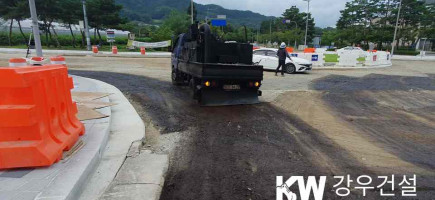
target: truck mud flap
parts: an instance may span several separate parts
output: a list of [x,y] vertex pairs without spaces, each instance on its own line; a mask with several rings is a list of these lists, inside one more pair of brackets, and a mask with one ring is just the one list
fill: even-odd
[[237,105],[241,105],[256,104],[260,103],[259,99],[258,97],[260,92],[255,90],[228,91],[220,90],[205,90],[201,91],[201,96],[200,105],[203,106],[216,106]]

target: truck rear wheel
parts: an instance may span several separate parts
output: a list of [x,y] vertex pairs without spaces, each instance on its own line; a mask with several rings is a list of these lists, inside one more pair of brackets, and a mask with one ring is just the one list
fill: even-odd
[[172,77],[172,84],[178,86],[183,85],[183,83],[184,83],[180,73],[176,69],[172,68],[171,79]]

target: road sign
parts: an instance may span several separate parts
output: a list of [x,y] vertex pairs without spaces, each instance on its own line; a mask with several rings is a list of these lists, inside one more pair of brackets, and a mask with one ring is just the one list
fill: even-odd
[[82,31],[85,27],[84,24],[84,21],[79,21],[79,27]]
[[226,19],[226,15],[217,15],[217,19]]
[[115,40],[115,31],[108,31],[110,30],[106,31],[107,37],[107,41],[110,42],[114,42]]
[[313,61],[317,62],[319,59],[319,55],[312,55],[312,61]]
[[292,21],[288,19],[284,19],[282,22],[285,24],[290,24],[291,22]]
[[211,20],[212,26],[222,27],[220,26],[225,26],[227,25],[227,21],[224,19],[213,19]]

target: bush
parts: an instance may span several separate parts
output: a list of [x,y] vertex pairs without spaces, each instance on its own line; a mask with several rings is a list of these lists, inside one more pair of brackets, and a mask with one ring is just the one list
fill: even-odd
[[[28,41],[24,42],[24,40],[21,34],[19,33],[12,33],[11,42],[12,45],[20,45],[27,44]],[[9,33],[7,32],[0,32],[0,45],[4,46],[8,46],[9,44]],[[27,39],[29,36],[29,34],[26,34]]]
[[398,49],[400,50],[395,50],[394,54],[397,55],[410,55],[415,56],[420,54],[420,52],[419,51],[411,50],[406,50]]

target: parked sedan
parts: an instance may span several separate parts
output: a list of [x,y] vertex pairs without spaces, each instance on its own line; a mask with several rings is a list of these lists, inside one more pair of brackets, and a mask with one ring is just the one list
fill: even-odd
[[[259,65],[263,65],[264,69],[273,70],[277,69],[278,63],[278,58],[276,54],[277,54],[278,49],[268,48],[264,48],[260,49],[254,50],[253,55],[253,61],[254,63],[258,63]],[[312,69],[312,65],[311,61],[304,59],[296,57],[291,57],[291,59],[287,58],[286,63],[285,72],[290,74],[298,72],[303,72],[308,71]]]
[[357,52],[363,54],[365,53],[365,51],[359,47],[348,46],[337,50],[337,53],[340,54],[347,52]]

